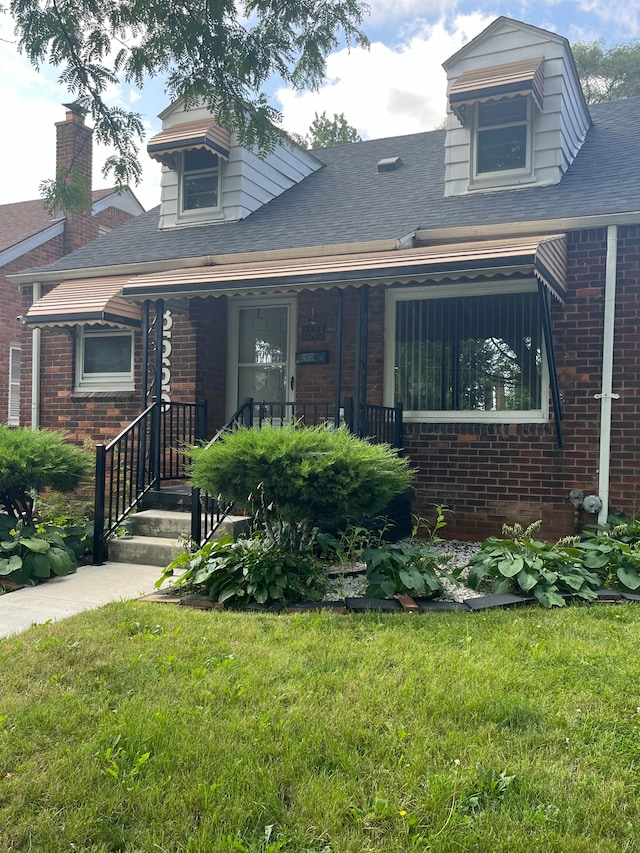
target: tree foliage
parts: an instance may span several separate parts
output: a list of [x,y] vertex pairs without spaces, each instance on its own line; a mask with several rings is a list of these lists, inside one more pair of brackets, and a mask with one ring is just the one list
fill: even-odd
[[578,42],[571,47],[587,103],[592,104],[640,95],[640,42],[618,45],[606,50],[602,39],[591,42]]
[[49,488],[61,492],[69,492],[76,488],[89,469],[91,459],[87,452],[73,445],[64,442],[64,436],[58,432],[25,428],[17,429],[0,424],[0,503],[8,514],[15,519],[31,524],[33,516],[33,491]]
[[329,119],[325,111],[320,117],[316,111],[314,120],[310,126],[306,138],[311,148],[328,147],[338,144],[362,141],[356,129],[347,122],[344,113],[334,114],[333,119]]
[[108,87],[122,82],[142,88],[147,77],[166,76],[166,90],[172,100],[183,98],[187,107],[203,101],[219,124],[238,133],[242,145],[257,147],[263,154],[272,148],[278,136],[279,113],[270,105],[262,88],[273,74],[296,89],[317,87],[324,77],[326,56],[343,40],[349,45],[367,45],[361,26],[367,7],[359,0],[243,0],[133,0],[10,0],[8,7],[14,19],[19,48],[38,69],[47,62],[60,70],[59,80],[68,89],[77,106],[92,118],[97,140],[116,149],[104,166],[120,188],[138,182],[141,172],[137,146],[142,137],[141,115],[106,102]]

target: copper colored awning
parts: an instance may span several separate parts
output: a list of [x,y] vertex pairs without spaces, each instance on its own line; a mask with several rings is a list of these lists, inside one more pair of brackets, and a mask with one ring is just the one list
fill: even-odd
[[510,98],[517,96],[531,95],[538,108],[542,110],[544,83],[544,59],[540,57],[464,72],[452,85],[449,94],[449,102],[452,109],[464,125],[466,118],[466,107],[475,103]]
[[207,150],[224,159],[228,159],[230,151],[230,135],[227,131],[219,127],[209,119],[183,123],[164,130],[150,139],[147,145],[147,151],[150,157],[159,161],[170,168],[175,168],[175,155],[180,152],[199,148]]
[[564,301],[566,272],[566,241],[564,235],[549,236],[445,245],[390,252],[346,255],[318,258],[217,265],[166,271],[131,278],[123,289],[124,297],[135,300],[244,294],[251,295],[353,286],[473,280],[536,278],[560,300]]
[[136,328],[141,327],[141,310],[139,306],[124,299],[121,294],[123,286],[128,280],[127,276],[110,277],[67,281],[58,285],[29,308],[25,318],[28,325],[39,327],[106,324],[119,327]]

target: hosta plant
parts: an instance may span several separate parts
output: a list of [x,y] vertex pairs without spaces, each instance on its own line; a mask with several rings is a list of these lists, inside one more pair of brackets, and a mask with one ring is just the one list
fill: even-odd
[[539,520],[525,529],[517,523],[512,527],[504,525],[502,530],[504,538],[490,537],[484,541],[480,550],[469,562],[470,569],[465,583],[473,589],[487,588],[494,593],[512,592],[533,595],[543,607],[564,606],[566,594],[589,601],[596,600],[596,591],[601,585],[601,579],[596,571],[592,571],[581,562],[582,553],[573,538],[561,540],[552,546],[533,537],[541,525]]
[[387,598],[396,595],[412,595],[420,597],[434,597],[443,591],[442,577],[454,580],[446,568],[447,555],[436,552],[428,547],[412,542],[410,543],[384,544],[379,547],[366,549],[362,556],[365,563],[368,583],[366,595],[377,598]]
[[620,587],[625,590],[636,591],[640,588],[640,542],[638,521],[634,521],[613,526],[583,531],[581,540],[578,544],[584,566],[602,575],[602,583],[608,587]]
[[52,577],[66,575],[76,570],[77,563],[74,538],[68,543],[63,533],[54,528],[43,525],[33,526],[24,525],[6,514],[0,514],[0,587],[3,579],[7,578],[16,584],[33,585]]
[[176,586],[205,593],[212,599],[221,603],[226,602],[243,605],[255,603],[285,602],[320,598],[324,590],[325,574],[320,564],[315,560],[310,552],[295,552],[287,548],[274,546],[262,537],[234,540],[229,535],[208,543],[197,551],[180,555],[166,568],[156,584],[157,588],[178,569],[185,571],[176,579]]

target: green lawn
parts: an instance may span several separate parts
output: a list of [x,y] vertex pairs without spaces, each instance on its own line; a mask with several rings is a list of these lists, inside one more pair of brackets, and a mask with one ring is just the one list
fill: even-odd
[[637,658],[640,638],[640,606],[603,604],[548,611],[539,609],[404,616],[312,614],[276,616],[206,613],[165,605],[117,604],[0,642],[0,851],[190,853],[214,851],[353,853],[425,850],[440,851],[615,853],[640,850],[640,683]]

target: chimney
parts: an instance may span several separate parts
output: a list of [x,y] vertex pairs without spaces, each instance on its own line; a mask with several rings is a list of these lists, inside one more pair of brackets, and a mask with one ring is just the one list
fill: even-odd
[[[56,176],[62,170],[68,170],[85,182],[91,200],[92,180],[92,130],[84,124],[84,111],[76,104],[63,104],[67,110],[64,121],[56,123]],[[98,222],[93,218],[90,206],[88,210],[79,212],[75,211],[66,214],[63,242],[63,253],[68,254],[98,237]]]

